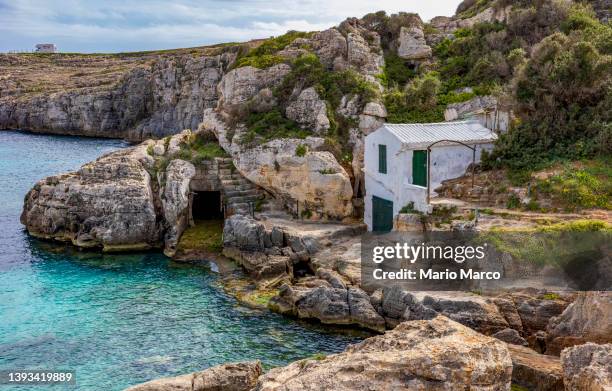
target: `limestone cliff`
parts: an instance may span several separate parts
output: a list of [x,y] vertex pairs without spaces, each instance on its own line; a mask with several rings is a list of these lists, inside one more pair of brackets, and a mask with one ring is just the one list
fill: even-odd
[[[196,56],[181,54],[156,58],[147,62],[127,65],[122,64],[113,74],[116,80],[106,80],[96,74],[92,77],[76,76],[83,79],[83,86],[67,84],[65,89],[53,88],[55,83],[64,83],[66,78],[73,78],[76,73],[72,75],[63,75],[61,66],[54,66],[48,71],[60,73],[55,81],[42,79],[37,82],[50,92],[36,93],[37,86],[29,86],[25,90],[0,82],[0,129],[21,129],[39,132],[129,139],[139,141],[149,138],[159,138],[177,133],[188,128],[196,128],[201,121],[203,109],[216,106],[217,100],[217,85],[223,74],[235,57],[230,51],[221,54]],[[0,55],[0,66],[4,65],[9,73],[16,69],[10,66],[14,55]],[[15,64],[23,69],[39,64],[26,61]],[[18,84],[28,84],[14,76]],[[43,78],[38,73],[32,77]]]

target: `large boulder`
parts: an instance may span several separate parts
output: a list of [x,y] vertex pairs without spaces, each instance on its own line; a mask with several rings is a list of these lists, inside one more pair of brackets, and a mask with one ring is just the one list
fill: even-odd
[[381,332],[385,330],[385,321],[374,308],[367,293],[356,287],[347,288],[334,272],[325,272],[320,275],[331,279],[331,283],[325,280],[310,280],[291,286],[285,285],[280,288],[279,296],[271,300],[271,309],[284,314],[296,316],[303,319],[316,319],[325,324],[348,325],[354,325]]
[[101,248],[105,251],[151,248],[160,245],[160,228],[158,224],[155,207],[154,194],[151,187],[151,178],[143,162],[153,159],[146,154],[146,145],[141,145],[110,153],[84,165],[75,172],[49,177],[38,182],[26,195],[21,220],[30,234],[39,237],[71,242],[75,245],[86,248]]
[[399,57],[409,60],[424,60],[429,59],[432,55],[432,51],[431,47],[427,45],[422,28],[418,26],[412,27],[401,27],[399,36],[397,53]]
[[511,356],[513,365],[512,379],[513,383],[534,391],[563,391],[563,376],[560,361],[558,357],[543,355],[536,352],[528,348],[511,344],[507,345]]
[[127,388],[125,391],[249,391],[255,386],[257,379],[262,374],[262,368],[259,361],[218,365],[202,371],[179,376],[159,379],[154,380]]
[[566,347],[585,343],[585,342],[608,343],[612,342],[612,294],[609,292],[584,292],[578,296],[576,300],[565,309],[562,314],[550,320],[547,329],[548,337],[546,354],[557,354]]
[[430,319],[438,315],[443,315],[482,333],[491,334],[508,328],[509,324],[492,299],[470,293],[452,292],[408,292],[398,287],[387,287],[383,291],[381,310],[390,325],[406,320]]
[[302,127],[310,130],[316,134],[326,134],[330,127],[330,123],[327,114],[327,105],[319,96],[314,87],[305,89],[298,95],[297,99],[289,104],[286,109],[286,114],[288,118],[293,120],[298,123]]
[[444,317],[438,317],[432,320],[405,322],[383,335],[372,337],[356,345],[350,346],[342,353],[329,356],[321,360],[302,360],[281,368],[273,369],[259,378],[255,390],[261,391],[276,390],[389,390],[398,389],[421,390],[451,390],[468,389],[476,391],[495,390],[510,390],[512,367],[510,355],[504,343],[482,335]]
[[330,152],[320,151],[324,144],[324,139],[310,137],[303,140],[299,139],[277,139],[255,147],[241,151],[234,156],[237,169],[249,180],[264,188],[285,202],[291,209],[295,209],[298,201],[300,214],[317,218],[343,218],[351,215],[352,211],[351,199],[353,194],[350,179],[347,173]]
[[565,389],[567,391],[607,391],[612,390],[612,344],[599,345],[592,343],[580,345],[565,349],[561,354],[561,361],[563,370]]
[[283,79],[290,70],[290,67],[286,64],[278,64],[266,69],[260,69],[249,66],[237,68],[232,70],[223,76],[218,86],[219,96],[219,101],[218,106],[228,110],[245,103],[258,94],[260,90],[274,86]]
[[263,252],[265,247],[264,242],[265,228],[263,224],[249,216],[235,214],[225,220],[223,232],[223,243],[224,247],[232,247],[244,251],[259,252]]

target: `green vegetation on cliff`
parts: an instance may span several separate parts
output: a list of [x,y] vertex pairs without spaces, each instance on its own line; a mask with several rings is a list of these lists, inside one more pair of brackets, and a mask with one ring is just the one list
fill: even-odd
[[491,166],[505,166],[515,169],[526,169],[540,167],[551,161],[561,159],[576,159],[609,154],[612,149],[612,60],[612,26],[599,23],[587,9],[575,6],[562,26],[563,32],[556,33],[546,38],[534,48],[531,56],[516,75],[512,91],[520,124],[500,139],[494,152],[486,161]]
[[234,67],[237,68],[247,66],[251,66],[263,69],[287,61],[287,59],[281,56],[278,56],[277,53],[282,50],[288,45],[298,38],[305,38],[309,37],[313,34],[308,32],[289,31],[285,34],[275,37],[271,37],[258,46],[239,56],[237,59]]

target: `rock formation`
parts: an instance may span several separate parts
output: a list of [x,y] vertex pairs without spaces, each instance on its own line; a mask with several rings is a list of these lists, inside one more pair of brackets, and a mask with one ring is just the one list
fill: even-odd
[[563,369],[564,381],[566,391],[607,391],[612,389],[612,344],[599,345],[592,343],[580,345],[565,349],[561,354],[561,361]]
[[219,391],[249,391],[255,386],[257,379],[262,374],[262,368],[259,361],[218,365],[202,371],[175,377],[157,379],[127,388],[125,391]]
[[551,319],[546,330],[548,334],[547,349],[547,354],[557,354],[566,347],[585,343],[585,342],[608,343],[612,342],[612,294],[609,292],[584,292],[558,316]]
[[230,52],[212,56],[179,55],[172,58],[160,58],[149,65],[142,65],[129,70],[113,85],[105,89],[93,88],[60,92],[49,95],[24,96],[17,98],[10,96],[0,100],[0,128],[7,129],[13,128],[50,133],[122,138],[139,141],[152,137],[159,138],[177,133],[187,128],[196,129],[202,118],[204,108],[216,106],[218,98],[217,85],[228,66],[236,56]]
[[509,390],[512,368],[510,355],[504,343],[484,336],[444,317],[437,317],[429,321],[415,321],[402,323],[393,330],[379,336],[369,338],[359,344],[351,346],[342,353],[329,356],[321,360],[302,360],[281,368],[273,369],[259,378],[255,390],[261,391],[272,390],[354,390],[393,389],[454,390],[462,389],[481,390]]
[[156,197],[151,185],[152,179],[144,164],[153,160],[146,152],[145,144],[139,146],[107,154],[90,163],[85,164],[76,172],[49,177],[38,182],[26,195],[21,221],[33,236],[70,242],[80,247],[100,247],[107,251],[151,248],[159,245],[161,229],[156,217]]

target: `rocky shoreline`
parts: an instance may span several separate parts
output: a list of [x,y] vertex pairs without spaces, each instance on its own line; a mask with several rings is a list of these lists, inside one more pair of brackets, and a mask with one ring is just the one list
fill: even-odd
[[[78,247],[109,252],[154,249],[185,259],[204,254],[184,252],[178,245],[186,229],[193,225],[194,192],[218,191],[223,202],[223,255],[234,260],[247,273],[254,288],[247,295],[257,298],[258,305],[282,314],[325,324],[359,328],[378,334],[338,354],[299,361],[264,373],[259,362],[220,365],[201,372],[145,383],[129,390],[311,390],[328,389],[509,390],[512,384],[536,390],[608,390],[612,385],[612,296],[607,292],[564,293],[528,288],[489,296],[471,292],[417,292],[389,286],[372,289],[362,286],[359,236],[362,232],[364,137],[384,123],[389,114],[380,93],[385,90],[385,53],[393,53],[409,70],[431,67],[434,44],[452,36],[455,31],[483,22],[500,23],[510,18],[512,7],[489,7],[469,17],[435,18],[427,27],[417,15],[404,13],[388,17],[389,30],[379,35],[376,13],[362,19],[350,18],[329,30],[292,36],[291,40],[269,52],[256,52],[257,44],[221,47],[194,55],[183,53],[166,55],[131,68],[110,85],[43,94],[23,93],[16,87],[0,97],[0,128],[18,128],[55,133],[124,138],[142,143],[98,158],[75,171],[42,179],[26,194],[21,221],[32,236],[70,243]],[[494,97],[478,97],[450,108],[456,111],[476,112],[498,104]],[[473,228],[474,222],[461,222],[450,229]],[[417,215],[404,224],[415,230]],[[0,58],[0,65],[17,60],[9,56]]]

